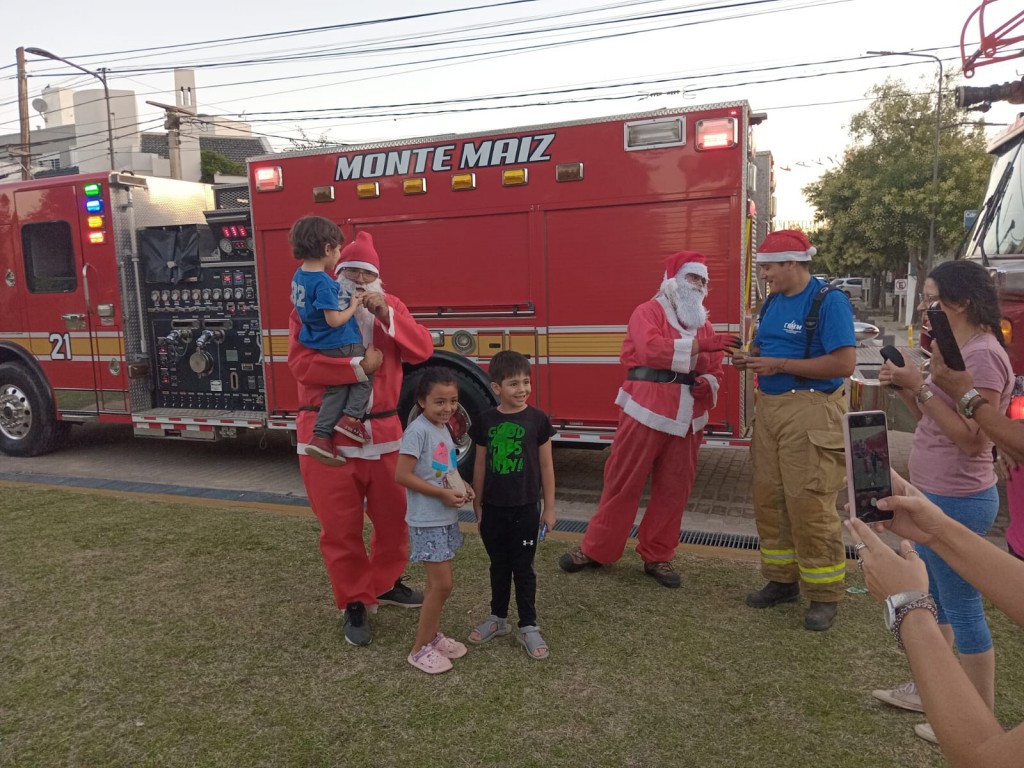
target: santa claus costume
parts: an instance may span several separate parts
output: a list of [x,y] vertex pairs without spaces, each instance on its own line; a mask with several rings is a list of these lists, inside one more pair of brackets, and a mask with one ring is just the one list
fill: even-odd
[[[714,407],[721,382],[723,351],[732,340],[715,334],[703,307],[708,272],[703,254],[679,251],[666,259],[665,278],[657,295],[634,310],[630,319],[620,358],[629,371],[615,401],[622,410],[614,443],[605,467],[603,491],[599,506],[577,551],[563,556],[558,564],[571,573],[584,567],[615,562],[621,557],[639,506],[646,479],[651,478],[650,499],[640,525],[637,551],[645,562],[645,570],[665,586],[678,586],[678,577],[669,565],[679,541],[682,516],[695,479],[698,453],[709,411]],[[694,284],[685,279],[688,274],[701,278]]]
[[[403,378],[402,361],[415,365],[430,359],[434,349],[429,331],[415,321],[399,298],[385,294],[388,309],[385,321],[361,307],[356,314],[365,346],[372,345],[383,353],[383,362],[374,374],[369,411],[365,424],[370,440],[362,446],[335,432],[334,449],[347,460],[343,466],[328,466],[303,453],[310,438],[325,386],[367,380],[359,358],[330,358],[302,346],[297,339],[301,323],[295,311],[291,312],[288,366],[297,383],[299,402],[304,404],[297,417],[297,433],[300,468],[311,507],[321,522],[320,547],[339,609],[358,604],[371,609],[383,595],[391,591],[402,574],[408,558],[408,530],[405,521],[406,493],[395,481],[395,470],[402,431],[397,409]],[[339,275],[348,267],[379,274],[379,260],[370,235],[360,231],[355,240],[343,248],[336,268]],[[373,528],[368,553],[363,540],[364,503]],[[354,287],[380,291],[379,278],[373,284]]]

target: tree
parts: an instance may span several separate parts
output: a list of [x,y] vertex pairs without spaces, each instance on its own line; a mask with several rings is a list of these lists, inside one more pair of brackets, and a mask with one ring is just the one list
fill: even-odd
[[939,156],[939,183],[936,195],[932,182],[934,153],[935,109],[931,95],[912,93],[902,81],[889,80],[871,90],[875,101],[864,111],[854,116],[850,124],[851,143],[841,164],[802,190],[816,210],[815,219],[827,233],[831,262],[846,270],[872,274],[876,285],[886,271],[902,272],[909,259],[919,276],[924,274],[933,200],[936,213],[936,259],[951,255],[963,238],[962,211],[981,205],[991,161],[985,153],[982,123],[965,123],[953,103],[952,88],[944,88]]
[[210,150],[201,150],[201,174],[200,181],[206,183],[214,183],[216,173],[222,173],[237,176],[246,176],[245,166],[233,161],[221,154]]

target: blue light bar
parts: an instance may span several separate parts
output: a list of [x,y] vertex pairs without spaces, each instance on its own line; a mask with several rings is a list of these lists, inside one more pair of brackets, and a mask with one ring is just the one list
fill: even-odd
[[103,209],[103,199],[90,199],[86,201],[86,211],[90,213],[102,213]]

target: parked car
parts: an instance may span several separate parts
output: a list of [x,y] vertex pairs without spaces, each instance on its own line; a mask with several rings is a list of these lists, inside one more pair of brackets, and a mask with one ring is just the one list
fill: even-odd
[[830,284],[836,287],[843,291],[851,300],[858,300],[863,298],[864,278],[858,277],[845,277],[834,279]]

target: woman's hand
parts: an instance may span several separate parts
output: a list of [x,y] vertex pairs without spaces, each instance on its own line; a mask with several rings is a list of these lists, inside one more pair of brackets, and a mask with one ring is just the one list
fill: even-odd
[[859,558],[868,590],[875,599],[881,601],[894,594],[909,591],[928,592],[928,577],[926,567],[909,540],[901,540],[899,553],[895,552],[872,531],[868,525],[855,518],[846,523]]
[[914,391],[924,383],[924,377],[921,372],[916,366],[910,365],[900,367],[887,360],[882,366],[879,373],[879,380],[881,384],[886,385],[894,384],[910,391]]
[[916,488],[894,471],[890,471],[894,496],[881,499],[876,503],[879,510],[894,511],[893,520],[875,524],[875,529],[879,531],[887,529],[900,536],[928,546],[939,537],[943,523],[947,520],[945,513],[928,499]]

